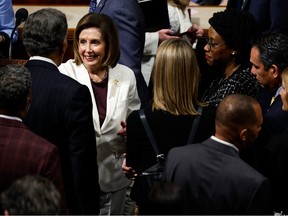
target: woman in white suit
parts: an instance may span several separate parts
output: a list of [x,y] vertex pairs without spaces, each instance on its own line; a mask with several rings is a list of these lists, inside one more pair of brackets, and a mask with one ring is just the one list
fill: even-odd
[[95,132],[97,143],[97,158],[99,170],[99,182],[102,193],[100,201],[100,215],[107,215],[114,214],[123,215],[126,191],[131,182],[123,175],[121,167],[125,150],[125,142],[124,138],[126,131],[125,120],[132,111],[140,108],[140,102],[137,92],[135,75],[131,69],[123,65],[117,63],[119,59],[120,54],[118,32],[111,18],[103,14],[89,13],[79,21],[75,30],[74,41],[74,50],[75,60],[71,59],[59,66],[59,70],[89,88],[91,94],[93,105],[93,117]]

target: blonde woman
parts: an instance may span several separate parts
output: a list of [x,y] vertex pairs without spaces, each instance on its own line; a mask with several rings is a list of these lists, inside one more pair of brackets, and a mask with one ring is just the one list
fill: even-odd
[[[199,115],[197,108],[202,104],[197,100],[198,94],[199,70],[195,54],[191,45],[187,40],[181,39],[168,39],[161,44],[158,50],[153,68],[152,76],[154,85],[152,104],[144,110],[148,123],[159,147],[162,154],[167,154],[170,149],[177,146],[182,146],[187,143],[194,118]],[[129,116],[127,120],[127,153],[126,157],[127,166],[133,168],[136,173],[140,173],[151,166],[156,163],[156,156],[150,143],[140,119],[138,111],[133,111]],[[213,134],[214,126],[214,117],[209,115],[204,110],[201,117],[195,139],[194,141],[202,141],[209,137]],[[135,182],[135,187],[137,187],[137,178]],[[139,204],[141,210],[141,203],[137,203]]]

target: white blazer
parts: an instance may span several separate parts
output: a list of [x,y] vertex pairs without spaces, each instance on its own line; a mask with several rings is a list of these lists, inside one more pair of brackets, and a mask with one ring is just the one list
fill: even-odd
[[95,99],[89,75],[84,65],[82,64],[77,66],[74,62],[74,60],[68,60],[67,62],[60,65],[59,68],[60,72],[76,80],[80,83],[87,86],[89,88],[91,95],[93,107],[93,121],[95,130],[97,145],[97,158],[99,173],[99,182],[102,192],[110,192],[118,190],[130,184],[130,181],[125,176],[122,171],[122,164],[123,158],[119,158],[118,156],[125,152],[125,145],[122,138],[117,133],[122,129],[121,125],[121,121],[126,121],[126,119],[131,112],[140,108],[140,102],[137,91],[136,84],[136,79],[132,70],[124,65],[118,64],[113,68],[109,68],[108,77],[107,106],[106,113],[106,117],[101,127],[100,126],[99,116]]

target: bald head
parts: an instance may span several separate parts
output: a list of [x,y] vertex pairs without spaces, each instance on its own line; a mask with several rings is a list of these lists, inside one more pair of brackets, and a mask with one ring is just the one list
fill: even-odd
[[261,109],[259,103],[254,99],[248,96],[244,95],[237,94],[233,94],[225,97],[219,105],[216,112],[215,124],[216,126],[216,132],[215,136],[220,136],[218,137],[234,144],[239,147],[240,143],[249,143],[254,142],[257,137],[260,130],[263,119],[262,118]]

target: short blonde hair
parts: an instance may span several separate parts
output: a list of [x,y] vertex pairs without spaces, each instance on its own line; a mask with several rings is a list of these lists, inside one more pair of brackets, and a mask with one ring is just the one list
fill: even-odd
[[153,109],[161,109],[175,115],[198,115],[194,105],[202,105],[198,100],[198,88],[200,76],[199,69],[195,53],[190,43],[184,39],[168,39],[159,46],[156,56],[152,72],[153,86],[153,103],[152,105]]

